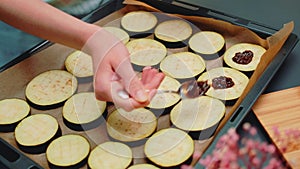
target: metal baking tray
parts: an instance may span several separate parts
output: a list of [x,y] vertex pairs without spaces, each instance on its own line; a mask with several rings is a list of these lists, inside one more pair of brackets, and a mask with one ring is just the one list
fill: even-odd
[[[244,121],[250,118],[250,122],[257,124],[259,124],[256,118],[252,118],[253,114],[251,116],[251,108],[255,102],[265,89],[270,81],[298,42],[298,37],[292,33],[285,42],[279,52],[268,66],[244,99],[229,119],[228,121],[216,136],[212,143],[204,153],[205,155],[211,152],[216,140],[230,128],[232,127],[239,128]],[[173,13],[185,15],[199,16],[213,18],[225,21],[240,26],[247,28],[253,31],[263,38],[270,36],[278,30],[268,26],[242,18],[234,16],[199,6],[192,5],[181,1],[173,0],[161,0],[157,1],[149,0],[140,0],[167,13]],[[36,162],[30,158],[0,137],[0,169],[38,169],[43,168]],[[113,0],[108,2],[81,20],[92,23],[99,20],[113,12],[123,8],[122,0]],[[0,71],[4,71],[9,68],[23,61],[33,55],[42,51],[53,44],[48,41],[44,41],[33,48],[22,54],[15,60],[0,69]],[[257,125],[259,129],[263,134],[259,136],[264,140],[270,140],[262,126]],[[195,168],[201,168],[197,164]]]

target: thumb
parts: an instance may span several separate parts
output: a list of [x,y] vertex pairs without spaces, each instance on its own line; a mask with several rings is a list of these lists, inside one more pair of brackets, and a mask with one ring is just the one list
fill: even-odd
[[137,74],[133,69],[131,64],[129,58],[124,58],[123,60],[118,66],[116,70],[116,72],[119,76],[121,79],[124,86],[124,87],[131,97],[138,102],[145,102],[149,100],[148,93],[147,93],[143,84],[140,79],[139,79]]

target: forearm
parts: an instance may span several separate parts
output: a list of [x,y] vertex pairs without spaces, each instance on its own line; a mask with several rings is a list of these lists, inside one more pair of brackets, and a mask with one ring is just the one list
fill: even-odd
[[[59,10],[47,4],[40,0],[0,0],[0,19],[17,28],[29,33],[56,43],[60,43],[75,49],[81,50],[92,56],[95,74],[94,79],[94,88],[96,96],[99,99],[107,101],[113,101],[117,107],[119,106],[128,110],[135,108],[146,106],[150,101],[164,76],[162,73],[148,71],[147,76],[143,82],[136,76],[136,74],[132,68],[128,51],[125,45],[117,38],[110,33],[93,24],[86,23]],[[127,91],[131,97],[127,99],[120,98],[117,93],[124,90]],[[148,94],[144,85],[147,85],[152,94]]]
[[99,27],[88,23],[86,23],[55,8],[40,0],[1,0],[0,5],[0,19],[5,22],[11,25],[28,33],[32,34],[41,38],[49,40],[53,42],[63,44],[70,47],[80,50],[82,49],[86,42],[96,31],[100,29]]

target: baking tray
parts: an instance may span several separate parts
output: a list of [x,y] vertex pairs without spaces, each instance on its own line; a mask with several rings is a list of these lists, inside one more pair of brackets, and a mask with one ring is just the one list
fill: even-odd
[[[262,93],[270,81],[294,47],[298,41],[298,37],[294,34],[290,34],[290,35],[278,53],[259,78],[233,114],[228,121],[216,136],[212,143],[205,152],[204,155],[209,154],[217,139],[231,127],[238,128],[245,118],[251,111],[251,107]],[[158,1],[148,0],[142,0],[142,1],[167,13],[173,13],[187,15],[207,17],[225,21],[240,26],[247,28],[253,31],[263,38],[270,36],[278,30],[268,26],[245,19],[202,7],[188,4],[182,1],[162,0]],[[5,141],[5,139],[0,138],[0,169],[5,168],[19,169],[17,168],[28,169],[43,168],[36,162],[31,159],[28,155],[21,152],[15,147]],[[97,21],[113,12],[118,10],[123,7],[121,0],[112,0],[82,19],[91,23]],[[11,63],[1,70],[5,73],[5,70],[11,67],[11,69],[18,69],[18,63],[23,61],[27,57],[30,61],[30,56],[37,54],[43,55],[47,55],[47,51],[49,46],[51,47],[53,44],[47,41],[45,41],[24,53],[16,60]],[[60,50],[65,47],[57,45],[55,50]],[[39,72],[29,71],[33,77]],[[10,94],[18,97],[23,94],[17,93]],[[268,140],[268,137],[263,134],[261,137],[266,137],[264,139]],[[53,69],[49,67],[45,67],[44,70]],[[53,63],[57,57],[49,56],[53,58]],[[264,130],[260,125],[259,129],[264,132]],[[62,69],[62,66],[56,67]],[[37,64],[32,66],[38,66],[38,62]],[[57,64],[61,66],[61,63]],[[27,62],[31,62],[27,60]]]

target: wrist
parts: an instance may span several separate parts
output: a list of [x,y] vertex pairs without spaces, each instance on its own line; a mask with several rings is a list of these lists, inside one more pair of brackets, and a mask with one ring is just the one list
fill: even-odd
[[122,42],[109,32],[102,28],[97,26],[97,29],[93,28],[94,30],[89,36],[86,40],[85,43],[82,48],[82,51],[88,54],[92,57],[93,62],[94,70],[97,70],[98,67],[101,62],[104,58],[105,57],[114,57],[120,55],[118,52],[122,52],[122,56],[127,54],[127,49]]
[[83,31],[80,37],[81,37],[80,42],[81,40],[80,50],[86,52],[87,54],[91,54],[92,49],[91,45],[93,44],[90,42],[94,35],[101,30],[103,29],[99,26],[93,24],[87,23],[84,24],[88,24],[87,25],[83,27]]

